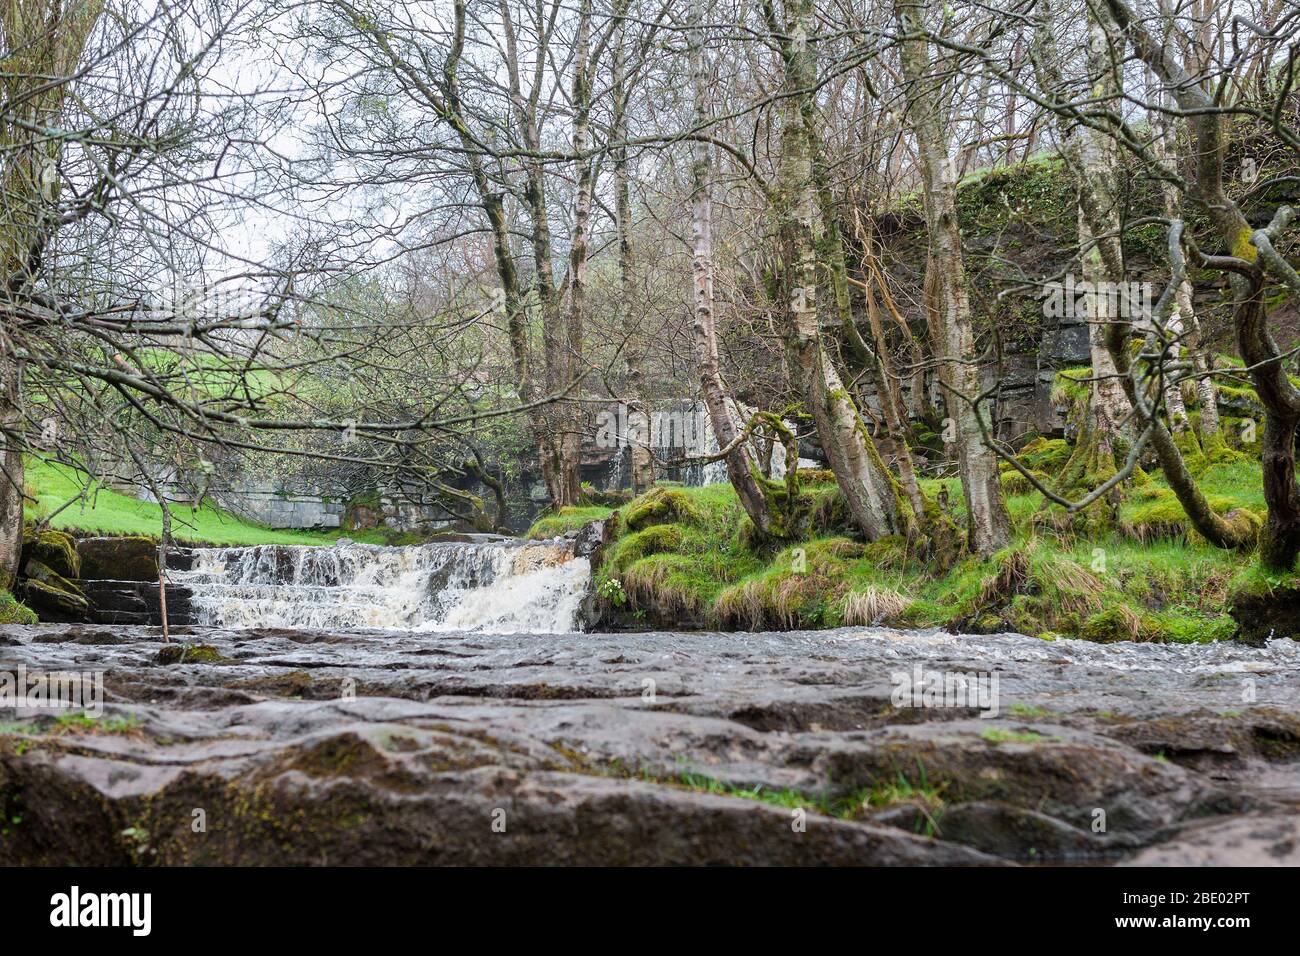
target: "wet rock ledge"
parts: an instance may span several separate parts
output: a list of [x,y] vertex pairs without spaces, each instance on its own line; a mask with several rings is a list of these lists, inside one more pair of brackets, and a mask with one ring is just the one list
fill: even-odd
[[[866,629],[780,634],[432,635],[186,629],[169,646],[148,626],[44,625],[0,628],[0,671],[103,671],[108,704],[98,720],[0,711],[0,864],[777,864],[1300,863],[1300,644],[1280,640],[1260,649],[1232,646],[1096,645],[1007,635],[972,638]],[[928,671],[998,673],[999,714],[987,719],[970,707],[898,707],[890,675],[919,666]]]
[[[46,622],[161,625],[162,617],[156,540],[144,536],[74,537],[62,531],[50,530],[36,531],[28,527],[24,532],[16,594]],[[173,624],[191,623],[190,589],[170,583],[166,585],[168,621]],[[173,548],[168,555],[168,568],[186,571],[194,560],[192,548]]]

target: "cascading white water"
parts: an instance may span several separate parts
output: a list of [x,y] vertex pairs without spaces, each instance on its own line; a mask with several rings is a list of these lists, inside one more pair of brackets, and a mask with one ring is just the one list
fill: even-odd
[[173,581],[190,589],[194,619],[197,624],[237,628],[262,627],[307,628],[378,628],[420,631],[456,631],[561,633],[580,630],[582,605],[590,583],[590,562],[584,557],[574,557],[567,543],[491,543],[385,547],[347,543],[329,547],[267,545],[254,547],[197,549],[191,571],[170,573]]

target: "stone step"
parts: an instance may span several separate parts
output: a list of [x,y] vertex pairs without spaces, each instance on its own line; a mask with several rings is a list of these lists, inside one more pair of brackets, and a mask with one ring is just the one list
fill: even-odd
[[[150,582],[123,581],[99,579],[79,582],[92,608],[92,622],[112,624],[161,624],[161,613],[158,586]],[[166,588],[169,624],[188,624],[191,619],[191,591],[183,585],[168,584]]]
[[169,570],[187,571],[192,570],[194,559],[194,548],[175,548],[168,551],[166,565]]

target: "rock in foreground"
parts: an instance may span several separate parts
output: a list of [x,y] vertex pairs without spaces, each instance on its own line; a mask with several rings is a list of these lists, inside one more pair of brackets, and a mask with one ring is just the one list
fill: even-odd
[[[1260,650],[1233,646],[1102,645],[1004,636],[971,638],[862,629],[788,634],[450,635],[199,629],[176,636],[196,652],[166,654],[157,628],[98,626],[0,627],[0,671],[103,671],[109,706],[98,720],[0,711],[0,811],[13,822],[0,842],[0,864],[802,864],[971,865],[1054,861],[1247,862],[1239,837],[1296,811],[1300,793],[1300,645],[1280,641]],[[919,666],[928,673],[998,672],[998,714],[985,718],[974,707],[899,707],[891,677]]]

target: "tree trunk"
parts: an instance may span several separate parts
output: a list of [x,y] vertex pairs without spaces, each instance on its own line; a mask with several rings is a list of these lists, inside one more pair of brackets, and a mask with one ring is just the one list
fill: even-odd
[[[712,168],[711,145],[698,139],[693,142],[692,193],[693,286],[694,306],[693,334],[701,393],[719,449],[728,448],[736,440],[739,430],[731,415],[721,378],[714,311],[714,273],[711,192]],[[781,536],[785,530],[778,527],[758,479],[745,444],[741,443],[725,456],[728,477],[746,513],[761,537]],[[700,131],[708,127],[709,113],[707,104],[708,78],[703,46],[702,15],[698,0],[691,10],[689,41],[695,125]]]
[[[572,146],[575,162],[576,191],[569,261],[570,304],[565,331],[567,338],[563,365],[566,385],[577,381],[583,374],[583,338],[586,321],[589,244],[589,225],[593,201],[593,159],[586,155],[590,136],[591,90],[590,81],[592,0],[581,0],[577,30],[572,98],[574,112]],[[562,504],[575,504],[581,496],[581,467],[584,412],[580,401],[560,406],[568,413],[560,416],[564,430],[561,440]]]
[[[529,153],[524,159],[524,206],[528,214],[534,271],[534,282],[541,319],[543,368],[541,385],[547,395],[554,395],[570,385],[568,324],[561,310],[554,277],[544,166],[539,155],[542,147],[537,115],[541,79],[535,76],[533,89],[525,96],[522,83],[515,27],[508,2],[499,4],[505,49],[507,72],[516,131]],[[525,403],[541,398],[527,335],[527,306],[511,250],[509,225],[505,216],[501,192],[494,189],[486,174],[480,149],[467,128],[460,99],[457,72],[464,42],[466,0],[456,0],[454,7],[455,32],[452,50],[444,67],[450,123],[457,132],[467,155],[478,195],[492,226],[494,256],[503,288],[509,334],[516,373],[522,375],[518,393]],[[576,503],[580,492],[577,465],[571,462],[574,436],[581,442],[574,415],[563,403],[531,408],[527,415],[538,458],[539,468],[553,508]]]
[[[0,126],[0,281],[9,302],[21,301],[33,293],[48,244],[57,227],[60,180],[59,165],[64,139],[35,131],[61,128],[68,84],[82,58],[85,44],[103,10],[103,0],[71,0],[40,3],[7,0],[1,13],[0,96],[6,103]],[[0,320],[0,588],[11,587],[19,569],[23,520],[24,430],[21,364],[15,356],[21,334],[13,310]]]
[[1264,494],[1269,510],[1259,538],[1260,560],[1266,567],[1289,571],[1295,567],[1300,548],[1300,488],[1296,481],[1295,448],[1300,422],[1300,395],[1287,376],[1276,345],[1268,332],[1262,290],[1257,290],[1237,306],[1236,317],[1239,347],[1248,365],[1267,364],[1253,373],[1258,394],[1267,411],[1262,438],[1262,457]]
[[629,0],[617,0],[613,11],[616,18],[612,73],[613,123],[611,156],[614,168],[616,217],[620,295],[619,305],[621,324],[628,336],[626,362],[628,415],[627,428],[631,483],[634,494],[642,494],[653,486],[655,479],[654,459],[650,447],[650,421],[644,400],[643,347],[640,341],[632,341],[632,310],[634,298],[633,259],[631,228],[630,175],[626,142],[629,92],[627,87],[626,64],[627,52],[623,18],[627,12]]
[[935,356],[945,365],[947,389],[946,406],[955,429],[958,462],[967,509],[969,547],[984,557],[1006,546],[1011,538],[1011,523],[1002,494],[997,456],[984,443],[983,432],[991,429],[983,406],[974,402],[981,392],[956,201],[954,174],[948,155],[949,144],[940,105],[933,86],[939,79],[931,74],[929,50],[918,15],[920,4],[894,0],[897,20],[904,35],[901,56],[907,89],[908,111],[920,161],[929,239],[934,259],[943,265],[938,272],[939,309]]
[[[870,541],[906,531],[908,522],[897,489],[866,430],[857,407],[834,366],[822,340],[817,304],[819,231],[816,173],[814,166],[816,119],[812,93],[816,80],[816,54],[810,38],[814,23],[811,0],[792,0],[787,5],[790,21],[783,31],[774,21],[768,25],[781,46],[783,65],[784,120],[780,140],[781,155],[777,189],[773,199],[783,261],[790,279],[787,308],[783,310],[788,361],[795,385],[815,423],[820,441],[857,527]],[[832,251],[823,243],[842,324],[853,325],[848,310],[847,282],[841,245],[837,240]],[[769,22],[776,19],[769,7]]]
[[922,518],[926,512],[924,496],[921,492],[909,446],[907,420],[896,375],[890,355],[884,328],[879,316],[879,308],[873,282],[880,282],[881,290],[888,297],[881,276],[873,265],[864,291],[870,327],[874,340],[881,386],[880,398],[887,431],[898,450],[898,465],[901,485],[917,518]]
[[[1217,406],[1217,389],[1209,374],[1210,362],[1202,346],[1200,323],[1193,306],[1191,281],[1185,277],[1176,290],[1175,308],[1168,324],[1170,333],[1183,341],[1186,353],[1197,376],[1195,385],[1201,413],[1200,428],[1202,447],[1208,453],[1214,445],[1222,445]],[[1152,113],[1152,125],[1156,133],[1153,143],[1153,152],[1160,163],[1173,172],[1175,163],[1174,150],[1175,135],[1168,115],[1158,111]],[[1170,384],[1168,400],[1170,418],[1176,429],[1190,427],[1178,381]],[[1180,218],[1181,197],[1177,186],[1165,181],[1162,185],[1162,195],[1166,218]],[[1152,102],[1162,102],[1162,93],[1156,88],[1147,93]]]
[[21,409],[21,365],[10,355],[7,335],[0,342],[5,348],[0,358],[0,471],[0,590],[11,589],[18,574],[22,540],[24,464],[23,455],[23,417]]
[[[1300,413],[1300,391],[1288,379],[1278,346],[1268,331],[1262,299],[1263,271],[1259,268],[1255,234],[1236,203],[1227,196],[1223,184],[1224,122],[1214,108],[1214,96],[1176,62],[1167,45],[1156,42],[1135,18],[1123,0],[1105,0],[1110,18],[1174,98],[1180,109],[1187,111],[1194,147],[1194,189],[1224,243],[1245,266],[1256,266],[1255,277],[1233,272],[1234,320],[1240,349],[1266,411],[1264,434],[1264,491],[1269,513],[1258,539],[1262,564],[1273,569],[1292,570],[1300,553],[1300,492],[1295,479],[1294,444]],[[1173,441],[1157,419],[1154,438],[1165,474],[1199,533],[1220,547],[1251,547],[1256,537],[1244,516],[1230,516],[1230,522],[1213,513],[1189,475]],[[1112,334],[1112,354],[1118,358],[1125,345]],[[1130,379],[1125,385],[1132,401],[1134,389]]]

